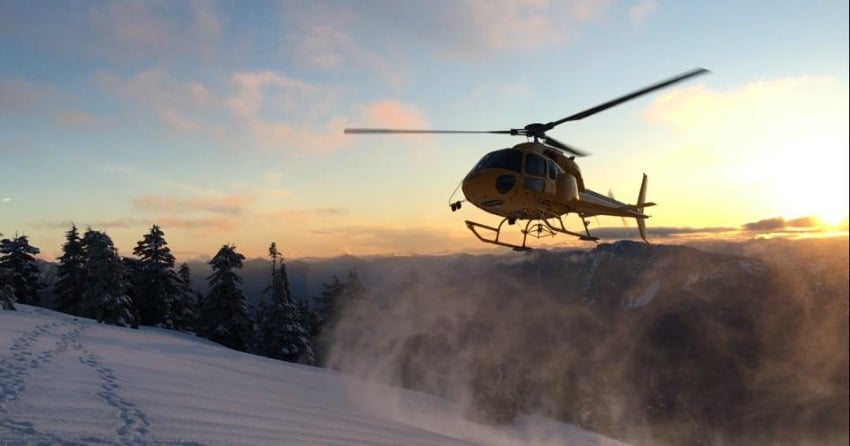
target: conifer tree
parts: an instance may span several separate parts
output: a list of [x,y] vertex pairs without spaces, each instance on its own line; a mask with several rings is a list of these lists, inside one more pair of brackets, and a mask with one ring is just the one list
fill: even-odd
[[80,316],[81,307],[85,283],[85,273],[84,269],[85,255],[83,244],[76,226],[72,224],[71,229],[66,232],[66,241],[62,248],[63,254],[58,258],[57,279],[54,285],[54,291],[57,297],[57,310],[69,314]]
[[353,269],[348,271],[348,277],[346,282],[340,281],[338,277],[334,275],[331,282],[323,284],[324,289],[321,295],[316,299],[316,311],[318,314],[319,323],[324,329],[333,324],[342,307],[348,303],[366,298],[370,295],[360,280],[356,270]]
[[253,322],[250,316],[251,310],[240,288],[242,279],[235,270],[243,267],[244,256],[236,251],[234,246],[223,245],[214,257],[209,262],[214,272],[208,277],[209,291],[202,303],[199,320],[198,335],[237,350],[247,351],[249,346],[253,329]]
[[138,304],[142,301],[141,292],[145,287],[142,282],[143,278],[141,271],[142,269],[140,260],[132,257],[122,257],[121,260],[124,270],[124,274],[125,292],[131,303],[131,310],[133,314],[135,324],[133,328],[137,328],[141,323],[140,310]]
[[[316,303],[314,324],[310,327],[315,353],[319,363],[324,363],[329,348],[333,341],[333,337],[340,320],[340,316],[346,307],[353,304],[368,302],[369,293],[360,280],[356,270],[352,269],[348,273],[347,282],[341,282],[335,274],[331,282],[323,284],[324,289],[321,295],[315,299]],[[309,312],[301,317],[308,318],[312,316]]]
[[174,300],[178,298],[181,290],[179,278],[174,270],[175,259],[167,245],[163,232],[158,225],[153,225],[148,233],[139,241],[132,253],[140,258],[140,267],[136,293],[140,301],[135,303],[140,312],[141,324],[161,326],[167,328],[174,328],[174,317],[173,310]]
[[44,287],[39,281],[39,268],[33,256],[41,251],[38,248],[30,245],[27,236],[23,235],[10,239],[0,239],[0,267],[8,270],[11,275],[11,287],[16,301],[23,304],[40,305],[39,291]]
[[99,322],[120,326],[135,326],[135,320],[132,310],[132,304],[125,291],[125,273],[123,263],[116,250],[110,237],[105,233],[89,229],[83,236],[83,243],[85,251],[85,287],[81,309],[82,316],[95,318]]
[[259,311],[259,347],[260,353],[266,356],[291,362],[314,363],[315,359],[308,332],[301,323],[299,312],[294,303],[284,260],[273,241],[269,248],[269,255],[272,268],[271,275],[271,283],[265,290],[270,296],[269,302],[262,301]]
[[323,327],[329,323],[333,318],[335,311],[345,291],[345,285],[339,280],[338,276],[334,275],[329,283],[323,283],[323,290],[319,297],[315,297],[315,310],[318,317],[318,323],[319,327]]
[[177,275],[180,280],[178,284],[179,290],[177,297],[174,302],[173,308],[174,320],[174,328],[180,330],[189,330],[195,327],[197,316],[197,307],[196,294],[191,285],[191,272],[190,268],[186,263],[182,263],[177,272]]
[[0,309],[14,311],[15,296],[11,284],[11,272],[5,268],[0,268]]

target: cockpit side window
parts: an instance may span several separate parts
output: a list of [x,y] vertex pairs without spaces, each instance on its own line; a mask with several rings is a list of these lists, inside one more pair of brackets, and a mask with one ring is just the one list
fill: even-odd
[[557,177],[557,168],[555,163],[551,160],[547,160],[548,162],[548,170],[549,178],[552,179],[556,179]]
[[545,177],[547,174],[547,163],[545,158],[537,154],[529,153],[526,158],[525,173],[531,175],[541,177]]
[[489,153],[476,165],[476,169],[495,168],[504,169],[519,173],[521,172],[522,160],[522,153],[520,150],[512,149],[504,149]]

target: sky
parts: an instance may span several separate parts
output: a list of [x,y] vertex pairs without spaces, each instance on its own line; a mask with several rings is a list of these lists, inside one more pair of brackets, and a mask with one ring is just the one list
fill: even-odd
[[188,333],[146,327],[136,330],[106,325],[36,307],[17,305],[17,311],[0,311],[0,370],[9,371],[0,375],[0,442],[7,444],[81,444],[160,445],[226,445],[375,446],[404,444],[414,446],[493,446],[554,445],[621,446],[625,444],[575,426],[536,416],[519,416],[512,426],[494,427],[465,420],[460,405],[417,392],[359,380],[333,371],[278,361],[231,350]]
[[[644,172],[649,176],[650,234],[716,233],[723,230],[811,228],[813,220],[846,228],[850,183],[848,172],[848,3],[839,1],[481,0],[392,1],[388,0],[236,2],[212,1],[34,2],[0,1],[0,234],[25,234],[47,260],[57,257],[70,224],[107,232],[126,256],[154,223],[160,226],[178,260],[212,256],[225,243],[249,257],[264,256],[271,241],[289,258],[365,255],[440,254],[484,249],[465,227],[464,219],[495,225],[500,219],[467,205],[454,214],[449,207],[451,193],[471,167],[487,152],[524,142],[524,138],[501,135],[343,135],[345,127],[374,127],[500,130],[555,120],[700,66],[712,72],[548,132],[551,136],[593,154],[579,160],[587,187],[633,203]],[[623,228],[619,218],[601,217],[590,227]],[[577,217],[570,216],[568,227],[581,228]],[[576,243],[560,236],[554,245]]]

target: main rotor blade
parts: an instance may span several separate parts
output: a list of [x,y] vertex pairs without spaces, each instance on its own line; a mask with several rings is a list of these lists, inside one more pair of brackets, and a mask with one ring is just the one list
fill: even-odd
[[579,120],[646,94],[663,88],[695,76],[710,72],[710,71],[704,68],[698,68],[661,82],[650,86],[632,93],[604,103],[594,107],[556,121],[550,122],[546,124],[546,129],[548,130],[565,122]]
[[576,149],[561,142],[547,135],[545,137],[546,143],[552,146],[577,156],[582,157],[589,155],[589,154],[580,150]]
[[474,133],[479,134],[511,134],[512,130],[488,131],[447,130],[403,129],[364,128],[347,128],[343,130],[345,134],[470,134]]

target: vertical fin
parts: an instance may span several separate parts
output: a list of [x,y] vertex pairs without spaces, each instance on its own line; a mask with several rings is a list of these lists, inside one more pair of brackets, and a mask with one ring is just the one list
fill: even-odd
[[[643,215],[644,212],[647,183],[647,176],[644,172],[637,202],[637,210],[639,214]],[[636,217],[636,220],[641,238],[649,245],[646,235],[645,217]]]

